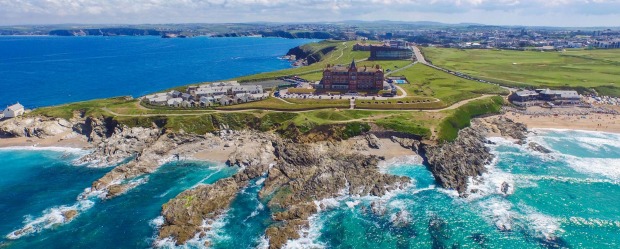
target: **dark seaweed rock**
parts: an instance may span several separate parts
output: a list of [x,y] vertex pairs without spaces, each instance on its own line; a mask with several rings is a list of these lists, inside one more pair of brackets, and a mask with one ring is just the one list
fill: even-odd
[[552,151],[546,148],[539,144],[534,142],[530,142],[528,145],[528,148],[531,150],[546,154],[548,154],[552,152]]

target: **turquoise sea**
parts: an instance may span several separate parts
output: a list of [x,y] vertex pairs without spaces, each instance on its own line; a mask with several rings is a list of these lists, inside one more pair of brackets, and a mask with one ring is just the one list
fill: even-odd
[[[410,177],[414,183],[405,189],[380,198],[350,196],[321,201],[327,208],[311,218],[311,228],[303,232],[302,238],[288,243],[288,248],[620,248],[620,135],[594,132],[550,130],[537,130],[528,138],[553,150],[552,154],[541,154],[499,138],[490,138],[497,144],[490,147],[498,157],[480,181],[473,182],[471,188],[479,191],[466,199],[458,198],[454,192],[438,188],[430,172],[414,157],[393,161],[380,168],[386,173]],[[124,195],[112,200],[103,200],[93,197],[77,201],[76,197],[95,180],[112,168],[91,168],[86,165],[75,165],[71,162],[80,155],[79,151],[2,150],[0,154],[0,226],[0,248],[147,248],[154,244],[169,248],[173,244],[154,240],[157,225],[162,222],[159,212],[161,205],[182,191],[198,184],[208,184],[233,174],[237,169],[208,163],[190,162],[175,162],[166,164],[149,177],[140,180],[141,184]],[[265,228],[271,224],[269,208],[256,197],[264,179],[258,178],[241,191],[226,214],[212,223],[213,231],[207,235],[214,248],[261,248],[267,246],[263,235]],[[53,222],[56,210],[78,204],[82,214],[67,224]],[[16,239],[4,237],[29,224],[37,228],[31,233]],[[512,186],[507,197],[499,192],[503,181]],[[200,248],[204,243],[196,238],[187,248]]]
[[181,85],[234,78],[240,76],[283,69],[291,67],[290,62],[276,58],[285,55],[290,48],[318,40],[271,38],[217,38],[199,37],[184,39],[165,39],[150,36],[130,37],[70,37],[38,36],[18,37],[0,36],[0,108],[18,101],[30,108],[54,105],[91,99],[131,95],[135,97]]

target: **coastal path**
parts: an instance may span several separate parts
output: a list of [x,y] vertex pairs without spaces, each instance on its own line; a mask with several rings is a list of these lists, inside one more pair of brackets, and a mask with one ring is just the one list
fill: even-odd
[[[331,107],[329,108],[320,108],[309,110],[277,110],[261,109],[251,108],[239,110],[205,110],[197,112],[187,113],[171,113],[149,114],[124,114],[118,113],[106,107],[103,107],[102,110],[114,116],[125,117],[146,117],[169,116],[197,116],[214,113],[237,113],[242,112],[261,111],[274,112],[285,113],[283,112],[292,113],[305,113],[319,110],[324,109],[340,109]],[[494,95],[487,94],[474,98],[461,101],[444,108],[428,110],[412,109],[371,109],[357,108],[354,110],[360,110],[378,112],[417,112],[421,111],[426,112],[439,112],[447,110],[453,110],[466,104],[473,101],[489,97]],[[143,110],[155,110],[153,109],[143,108]],[[288,102],[291,104],[296,104],[292,103]]]

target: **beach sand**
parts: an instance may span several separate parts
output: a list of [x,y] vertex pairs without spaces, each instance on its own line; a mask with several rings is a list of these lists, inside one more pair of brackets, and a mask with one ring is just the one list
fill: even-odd
[[89,143],[86,141],[86,137],[80,135],[72,132],[67,132],[58,135],[41,139],[42,138],[30,137],[4,138],[0,138],[0,148],[13,147],[37,147],[41,148],[48,147],[59,147],[74,148],[83,149],[89,147]]
[[586,115],[526,115],[512,112],[508,112],[502,116],[512,119],[513,121],[522,123],[527,125],[528,129],[537,128],[551,128],[562,129],[579,130],[598,131],[616,133],[620,133],[620,115],[604,114],[598,114],[594,113]]

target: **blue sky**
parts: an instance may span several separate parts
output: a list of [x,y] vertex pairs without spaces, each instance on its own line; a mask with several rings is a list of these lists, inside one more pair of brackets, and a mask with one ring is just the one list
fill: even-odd
[[464,22],[500,25],[565,26],[583,27],[588,26],[620,26],[620,0],[0,0],[0,25],[77,23],[92,24],[191,23],[251,22],[258,21],[283,22],[295,21],[302,22],[318,22],[348,20],[434,21],[449,23],[460,23]]

